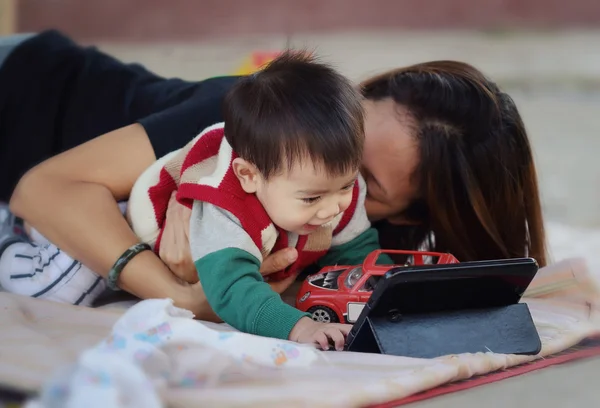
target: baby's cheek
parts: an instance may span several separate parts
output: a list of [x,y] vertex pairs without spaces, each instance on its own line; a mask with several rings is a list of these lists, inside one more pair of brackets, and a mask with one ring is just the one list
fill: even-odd
[[295,214],[290,214],[291,217],[294,217],[294,221],[298,224],[304,224],[312,220],[316,217],[316,209],[312,208],[299,208],[293,213]]
[[310,211],[302,206],[295,205],[291,205],[287,207],[279,215],[282,220],[288,227],[293,228],[299,227],[303,225],[309,221],[313,218],[313,212]]
[[345,194],[340,201],[340,212],[342,212],[349,208],[350,205],[352,200],[352,194]]

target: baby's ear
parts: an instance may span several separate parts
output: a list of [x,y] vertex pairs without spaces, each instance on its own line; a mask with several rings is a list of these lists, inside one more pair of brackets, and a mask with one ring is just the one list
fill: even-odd
[[260,175],[258,169],[251,163],[238,157],[233,160],[232,164],[232,168],[242,187],[245,192],[251,194],[257,191]]

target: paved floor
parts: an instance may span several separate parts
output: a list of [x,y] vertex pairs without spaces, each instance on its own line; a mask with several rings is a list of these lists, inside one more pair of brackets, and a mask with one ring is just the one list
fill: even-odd
[[539,371],[511,378],[490,384],[409,405],[415,408],[464,408],[468,406],[485,406],[489,408],[523,407],[564,408],[597,407],[600,403],[600,391],[598,387],[598,373],[600,373],[600,358],[556,366],[552,366]]
[[[373,33],[341,33],[326,35],[315,34],[291,37],[248,38],[199,43],[146,45],[124,44],[105,44],[100,47],[125,60],[141,62],[161,74],[196,79],[234,72],[251,50],[281,49],[287,43],[312,49],[334,64],[355,81],[384,69],[432,59],[457,59],[472,63],[496,80],[513,96],[521,111],[532,140],[538,166],[545,213],[548,220],[559,226],[553,230],[566,244],[577,250],[569,235],[562,232],[577,228],[600,229],[600,101],[600,30],[554,33],[504,33],[488,34],[461,32],[437,33]],[[597,407],[600,401],[600,358],[552,368],[459,393],[415,404],[423,408],[462,408],[469,404],[486,405],[490,407]],[[600,249],[599,232],[590,230],[583,239],[593,257]],[[560,254],[566,253],[562,247],[555,250]]]

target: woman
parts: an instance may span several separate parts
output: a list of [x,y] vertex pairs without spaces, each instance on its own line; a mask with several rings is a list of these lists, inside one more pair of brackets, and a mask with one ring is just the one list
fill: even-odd
[[[0,99],[2,131],[0,137],[2,174],[9,174],[0,191],[5,200],[10,195],[11,210],[71,255],[104,277],[121,255],[138,241],[116,205],[116,201],[126,200],[133,184],[142,171],[158,157],[182,146],[205,127],[220,120],[220,101],[235,77],[216,78],[196,83],[158,77],[139,66],[123,64],[95,50],[81,48],[57,32],[46,32],[27,39],[11,49],[0,69]],[[424,245],[432,249],[451,252],[461,260],[532,256],[545,266],[544,234],[535,169],[525,129],[513,101],[477,70],[458,62],[431,62],[389,72],[361,83],[366,115],[366,136],[363,173],[368,183],[367,212],[381,234],[383,248],[415,249]],[[177,280],[166,265],[149,250],[134,257],[120,274],[119,287],[142,298],[170,297],[202,318],[211,317],[199,285],[186,285]],[[171,249],[183,247],[175,240],[185,238],[185,211],[173,204],[168,229],[163,238],[161,256],[180,277],[190,270],[186,255]],[[274,254],[264,273],[284,267],[295,250]]]

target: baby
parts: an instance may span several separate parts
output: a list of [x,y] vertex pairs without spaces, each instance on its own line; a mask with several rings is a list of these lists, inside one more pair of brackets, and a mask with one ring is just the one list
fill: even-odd
[[261,261],[271,252],[290,246],[298,250],[298,260],[286,270],[270,276],[271,279],[282,279],[315,262],[321,265],[361,263],[366,255],[379,247],[377,233],[370,225],[364,209],[365,185],[359,174],[364,138],[364,121],[360,95],[348,80],[328,66],[317,62],[305,54],[287,51],[256,74],[239,79],[224,100],[224,122],[207,128],[183,148],[158,159],[137,181],[130,196],[127,216],[132,227],[141,240],[151,244],[158,253],[167,205],[173,191],[177,191],[177,200],[192,209],[190,228],[191,251],[199,278],[211,307],[223,321],[244,332],[306,343],[316,343],[326,350],[331,342],[341,350],[350,325],[317,323],[306,314],[287,304],[267,284],[259,272]]

